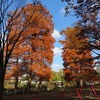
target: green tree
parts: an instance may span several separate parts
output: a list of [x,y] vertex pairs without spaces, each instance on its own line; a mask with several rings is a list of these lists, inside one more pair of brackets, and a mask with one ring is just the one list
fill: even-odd
[[58,72],[52,71],[52,76],[50,81],[51,83],[55,83],[56,84],[60,82],[61,85],[64,85],[65,81],[64,78],[64,74],[62,69],[58,69],[60,70]]

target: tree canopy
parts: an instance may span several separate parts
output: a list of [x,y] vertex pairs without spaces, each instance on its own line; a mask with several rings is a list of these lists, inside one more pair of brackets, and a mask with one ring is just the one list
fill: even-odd
[[100,9],[100,1],[98,0],[61,0],[66,2],[66,6],[65,9],[66,13],[65,13],[66,15],[70,13],[70,14],[72,13],[76,14],[74,15],[80,18],[79,19],[77,23],[76,22],[76,26],[80,26],[83,30],[84,31],[82,34],[78,34],[82,37],[84,36],[88,37],[89,41],[89,45],[90,45],[89,49],[94,53],[95,53],[96,56],[93,58],[98,59],[100,58],[100,53],[97,51],[100,50],[100,15],[99,17]]
[[[16,9],[10,9],[13,5],[15,2],[15,1],[12,0],[8,2],[9,1],[4,1],[0,0],[0,4],[2,7],[2,9],[0,15],[2,21],[0,23],[1,28],[0,37],[0,79],[0,94],[1,100],[2,100],[3,95],[4,79],[6,71],[7,69],[7,72],[9,68],[13,70],[13,75],[19,75],[19,70],[21,75],[22,72],[26,73],[25,72],[29,73],[30,69],[34,73],[42,76],[48,79],[50,76],[50,70],[51,70],[50,66],[52,62],[53,58],[53,52],[52,50],[54,46],[53,45],[53,44],[55,41],[51,34],[53,33],[53,27],[54,25],[52,21],[52,17],[48,10],[39,2],[37,1],[35,1],[31,4],[26,4],[28,5],[23,4],[22,6],[19,6],[17,1],[16,4]],[[48,78],[46,75],[44,76],[44,68],[48,75]],[[37,72],[40,68],[42,74],[38,73]],[[38,69],[34,69],[34,72],[32,66],[34,66],[33,65]],[[34,65],[36,65],[37,63],[37,66]]]
[[67,28],[66,30],[60,31],[62,32],[60,33],[65,35],[65,40],[60,40],[61,44],[62,42],[63,48],[62,56],[64,63],[64,68],[65,78],[67,81],[71,81],[73,80],[80,79],[81,81],[82,77],[86,76],[85,77],[85,80],[88,80],[91,76],[91,81],[92,79],[92,77],[95,76],[96,72],[93,67],[94,67],[93,65],[94,63],[92,58],[91,51],[87,49],[87,50],[85,49],[81,51],[81,48],[83,48],[87,46],[88,46],[88,38],[84,38],[86,37],[82,38],[79,37],[75,34],[80,34],[81,31],[82,33],[81,28],[77,27],[73,27],[75,28]]

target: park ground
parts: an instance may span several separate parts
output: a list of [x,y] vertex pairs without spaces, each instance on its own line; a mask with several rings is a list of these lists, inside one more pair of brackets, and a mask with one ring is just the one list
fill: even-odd
[[[56,91],[42,92],[33,93],[25,94],[15,94],[17,95],[13,94],[4,96],[4,100],[79,100],[77,94],[74,89],[72,89],[69,91],[66,90],[65,94],[63,91]],[[93,94],[91,91],[91,89],[83,89],[81,93],[81,96],[82,100],[100,100],[100,86],[96,88],[95,89],[95,90],[97,94],[98,95]]]

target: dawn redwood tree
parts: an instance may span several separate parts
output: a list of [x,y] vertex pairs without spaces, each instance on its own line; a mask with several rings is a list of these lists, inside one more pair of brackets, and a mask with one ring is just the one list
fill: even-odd
[[[64,34],[65,38],[65,40],[60,40],[61,44],[62,42],[63,48],[62,57],[64,62],[63,64],[64,66],[65,80],[69,82],[69,81],[78,80],[76,79],[80,80],[84,80],[84,79],[81,78],[85,77],[85,79],[86,80],[90,79],[89,80],[95,77],[94,75],[96,74],[96,71],[94,70],[93,61],[91,54],[91,51],[87,49],[82,50],[79,48],[83,48],[87,46],[88,46],[88,38],[85,37],[81,38],[77,36],[78,33],[79,35],[82,29],[78,27],[73,27],[75,28],[68,28],[64,30],[61,31],[61,34]],[[88,60],[88,61],[86,60],[87,58]]]
[[99,17],[100,13],[100,1],[98,0],[61,0],[66,2],[66,5],[65,9],[66,13],[65,13],[66,15],[70,13],[71,14],[73,14],[74,11],[75,16],[79,17],[79,19],[77,23],[76,22],[76,26],[80,26],[83,29],[84,33],[78,35],[82,36],[81,37],[85,36],[89,38],[89,42],[90,44],[89,49],[94,53],[95,53],[94,59],[100,59],[100,51],[99,53],[100,49],[100,15]]
[[[39,77],[40,84],[41,82],[41,81],[45,80],[49,80],[51,76],[50,73],[51,75],[51,67],[50,69],[53,59],[53,50],[52,50],[54,47],[54,43],[55,41],[53,37],[52,38],[53,29],[54,25],[52,21],[52,17],[50,13],[44,8],[43,7],[43,11],[46,13],[41,17],[41,22],[37,28],[36,30],[36,34],[34,34],[32,35],[32,39],[28,41],[30,41],[30,44],[32,48],[33,53],[30,56],[31,61],[29,69],[29,72],[35,73],[32,75],[35,75]],[[40,27],[42,28],[39,28]]]
[[[28,32],[31,32],[30,34],[32,33],[33,30],[29,30],[33,27],[37,25],[38,21],[39,20],[41,16],[38,16],[38,12],[36,11],[41,7],[38,7],[34,9],[29,8],[31,9],[28,10],[32,12],[31,13],[27,13],[26,8],[31,6],[30,5],[36,6],[37,4],[38,6],[38,1],[35,0],[33,4],[29,4],[25,6],[24,2],[27,0],[20,0],[22,1],[14,0],[1,0],[0,3],[0,100],[3,100],[3,93],[4,81],[7,65],[9,61],[9,59],[14,49],[18,46],[20,42],[24,42],[25,39],[30,37],[32,36],[28,34]],[[34,16],[34,19],[31,18]],[[34,14],[35,12],[35,16]],[[35,28],[34,29],[35,31]]]
[[[29,56],[24,58],[24,61],[26,61],[26,63],[29,58],[31,59],[27,62],[29,62],[27,68],[28,66],[28,71],[27,69],[29,76],[30,74],[30,78],[34,78],[32,77],[37,76],[39,77],[39,81],[48,80],[49,80],[51,71],[50,65],[51,66],[53,59],[53,50],[52,50],[54,47],[54,43],[55,41],[53,37],[52,38],[53,29],[54,25],[52,21],[52,17],[48,10],[44,7],[42,5],[38,5],[39,9],[43,9],[42,10],[38,10],[37,13],[39,16],[40,14],[40,19],[39,21],[41,22],[37,22],[40,24],[36,24],[36,27],[32,29],[33,33],[31,37],[32,38],[30,38],[26,40],[26,45],[28,42],[28,44],[31,48],[32,53],[28,53],[29,55]],[[30,9],[27,9],[27,13],[29,10]],[[32,8],[31,9],[34,7],[32,6],[31,6]]]

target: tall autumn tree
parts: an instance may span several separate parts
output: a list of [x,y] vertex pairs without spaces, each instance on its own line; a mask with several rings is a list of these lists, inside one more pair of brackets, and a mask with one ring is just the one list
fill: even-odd
[[[93,60],[91,55],[91,51],[87,49],[84,49],[82,52],[81,48],[83,48],[87,46],[88,46],[88,38],[85,37],[81,38],[76,35],[81,33],[79,32],[82,32],[82,29],[78,27],[73,27],[75,28],[67,28],[67,29],[62,31],[62,32],[60,33],[65,35],[65,40],[61,40],[60,42],[62,43],[63,47],[62,57],[64,62],[63,64],[64,66],[65,80],[68,81],[78,80],[82,80],[82,77],[85,77],[86,80],[91,79],[92,81],[92,79],[96,73],[96,71],[92,68],[94,68],[93,64]],[[85,59],[89,59],[88,61]]]
[[[22,34],[22,37],[19,39],[23,39],[25,37],[24,41],[18,42],[18,47],[13,50],[12,54],[10,59],[12,59],[12,64],[13,64],[15,68],[13,68],[12,67],[12,71],[15,71],[15,74],[12,75],[17,75],[18,70],[24,71],[24,73],[26,73],[30,75],[30,78],[37,76],[41,79],[39,80],[49,80],[49,79],[51,76],[51,69],[50,67],[53,60],[53,52],[52,50],[54,46],[53,44],[55,41],[53,37],[52,36],[53,30],[53,26],[54,26],[52,21],[52,17],[48,10],[40,4],[34,5],[28,4],[23,11],[26,16],[26,20],[31,17],[31,21],[34,22],[33,26],[29,27],[25,32],[27,34]],[[11,33],[11,38],[13,34],[14,33]],[[34,16],[32,16],[32,13],[34,13]],[[19,59],[22,62],[18,62]],[[18,75],[16,78],[18,79]],[[13,69],[17,69],[15,70],[13,70]],[[18,26],[13,26],[16,27]],[[16,65],[17,63],[17,67]],[[10,61],[11,63],[11,60]]]
[[[8,38],[12,29],[12,27],[14,24],[14,23],[20,15],[23,9],[22,5],[18,3],[20,2],[17,0],[13,1],[15,0],[9,0],[11,1],[5,0],[0,0],[0,100],[3,100],[3,94],[4,80],[6,69],[7,64],[9,60],[9,58],[13,50],[13,49],[20,37],[22,32],[25,30],[24,28],[22,29],[23,31],[20,31],[17,35],[17,36],[15,35],[10,41]],[[11,43],[11,41],[13,41],[13,43],[12,44],[12,48],[11,46],[10,51],[8,51],[8,47]],[[16,9],[15,10],[13,14],[9,13],[12,8]],[[22,4],[26,1],[22,0]],[[20,8],[20,13],[19,11]],[[8,20],[9,18],[9,22]],[[12,40],[14,40],[16,41],[14,41]],[[15,38],[16,36],[16,39]]]
[[[50,67],[52,63],[53,59],[53,51],[52,49],[54,48],[54,44],[53,44],[55,41],[53,37],[52,36],[53,30],[53,26],[54,26],[52,21],[52,17],[50,13],[49,13],[47,9],[41,6],[44,9],[41,11],[45,12],[45,14],[41,16],[41,18],[39,26],[37,26],[36,31],[36,33],[32,35],[32,39],[28,41],[30,41],[30,44],[32,48],[33,53],[30,56],[31,61],[29,69],[31,69],[28,71],[34,73],[33,76],[34,74],[39,77],[40,84],[41,82],[41,81],[45,80],[49,80],[51,76],[51,69]],[[41,13],[40,11],[39,13]]]
[[[30,76],[30,78],[35,76],[35,75],[39,77],[41,81],[44,80],[48,80],[50,77],[50,72],[51,68],[50,67],[53,60],[53,50],[52,50],[54,47],[53,43],[55,42],[54,38],[52,37],[53,29],[54,25],[52,21],[52,17],[48,10],[44,7],[41,5],[37,5],[37,11],[36,16],[33,16],[34,19],[35,17],[36,24],[33,29],[32,27],[31,30],[31,34],[32,32],[31,38],[27,38],[27,39],[24,45],[27,45],[28,42],[28,45],[31,49],[31,53],[27,52],[28,55],[24,56],[24,62],[25,60],[28,65],[26,65],[28,68],[27,72]],[[26,9],[26,14],[27,12],[31,13],[29,8],[29,7],[27,8]],[[34,6],[30,5],[31,6],[30,8],[33,9],[34,9]],[[38,17],[37,16],[41,17],[39,19],[40,19],[38,22]],[[28,62],[30,63],[27,63]]]
[[[24,2],[26,1],[22,0],[18,2],[18,0],[14,1],[16,0],[1,0],[0,3],[0,100],[3,100],[3,95],[4,79],[6,71],[6,68],[9,61],[9,59],[14,49],[18,46],[20,42],[24,42],[25,39],[30,37],[32,36],[27,33],[33,31],[29,29],[31,29],[31,27],[35,27],[37,25],[38,21],[39,20],[41,16],[38,16],[38,13],[35,12],[36,10],[37,12],[38,8],[32,9],[30,7],[29,11],[31,11],[31,13],[27,13],[26,8],[31,6],[27,5],[25,6]],[[36,6],[38,3],[38,1],[34,0],[34,3],[29,5],[31,5]],[[34,16],[34,18],[33,20],[32,18]],[[34,14],[34,13],[35,13],[35,17]],[[15,9],[12,9],[13,8]]]
[[88,37],[90,45],[89,49],[95,54],[95,58],[94,56],[95,59],[100,59],[100,15],[99,17],[100,11],[100,1],[98,0],[61,0],[66,2],[66,6],[65,9],[66,13],[65,13],[66,15],[70,13],[70,14],[74,12],[75,16],[79,17],[80,21],[79,19],[76,25],[80,26],[83,29],[84,33],[82,34],[78,34],[82,37],[84,36]]

